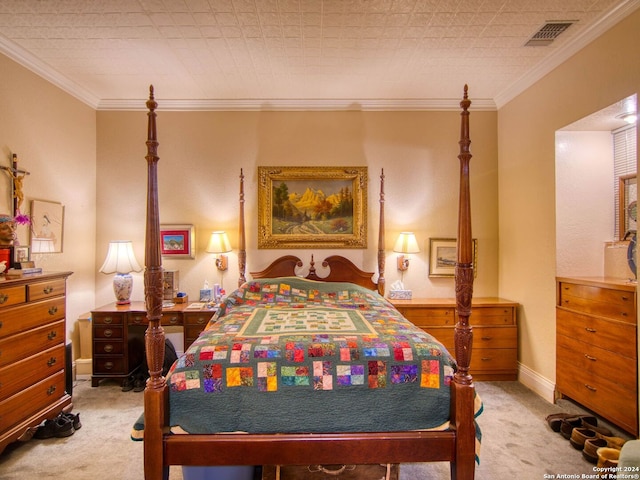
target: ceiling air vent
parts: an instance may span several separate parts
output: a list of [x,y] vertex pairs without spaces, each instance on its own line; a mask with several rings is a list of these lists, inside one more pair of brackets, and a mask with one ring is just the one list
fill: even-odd
[[555,21],[551,22],[548,22],[541,27],[525,44],[525,46],[545,46],[549,45],[562,33],[574,23],[573,21]]

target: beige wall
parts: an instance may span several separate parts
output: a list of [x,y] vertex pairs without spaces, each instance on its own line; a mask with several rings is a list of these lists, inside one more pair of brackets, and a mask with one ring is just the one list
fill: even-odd
[[[31,172],[24,180],[25,200],[20,210],[29,214],[31,199],[61,202],[64,206],[63,253],[35,256],[36,265],[52,271],[74,271],[68,282],[67,325],[70,333],[77,317],[93,307],[95,300],[95,226],[96,214],[95,193],[96,123],[94,110],[7,58],[0,55],[0,70],[2,77],[0,84],[0,151],[0,165],[9,166],[12,153],[18,154],[19,167]],[[0,212],[11,213],[11,202],[8,177],[0,179]],[[29,234],[27,227],[19,227],[19,242],[28,246]]]
[[555,166],[555,133],[558,129],[607,106],[640,90],[640,64],[633,59],[640,58],[640,44],[637,39],[640,28],[640,11],[636,11],[523,93],[500,109],[498,117],[499,147],[499,206],[500,252],[499,261],[500,295],[518,300],[523,305],[519,313],[520,328],[519,343],[521,364],[532,372],[533,380],[552,384],[555,380],[555,277],[556,273]]
[[[367,166],[369,171],[368,246],[367,250],[310,250],[299,253],[306,262],[312,253],[318,263],[326,256],[338,252],[367,269],[376,270],[379,179],[381,168],[385,171],[386,265],[387,286],[400,278],[392,248],[398,233],[404,230],[414,230],[422,251],[413,257],[403,281],[416,297],[454,296],[453,279],[428,278],[428,246],[430,237],[456,237],[457,226],[459,112],[162,112],[162,91],[155,91],[159,105],[158,118],[160,205],[161,223],[196,225],[196,260],[164,260],[164,269],[179,270],[181,290],[196,298],[205,280],[212,284],[221,281],[211,255],[204,252],[211,230],[226,229],[234,249],[238,247],[238,175],[241,167],[245,174],[245,211],[247,234],[247,272],[264,269],[275,257],[291,252],[257,249],[257,166]],[[143,254],[146,181],[146,114],[142,112],[98,112],[98,210],[96,271],[104,258],[109,240],[121,238],[133,240],[140,262]],[[472,180],[474,235],[479,241],[479,272],[475,290],[477,295],[497,295],[497,187],[496,112],[473,111],[471,125],[473,157]],[[112,302],[111,277],[97,274],[97,302]],[[237,252],[229,254],[230,268],[225,274],[223,284],[228,290],[238,284]],[[143,299],[142,273],[135,277],[133,298]]]

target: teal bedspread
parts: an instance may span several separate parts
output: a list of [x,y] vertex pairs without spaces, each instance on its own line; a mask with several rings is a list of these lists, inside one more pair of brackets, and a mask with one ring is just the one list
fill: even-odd
[[349,283],[318,282],[290,277],[277,279],[264,279],[248,282],[230,295],[202,334],[176,362],[168,375],[170,410],[170,425],[191,433],[241,432],[264,433],[395,431],[439,428],[448,422],[450,405],[450,383],[456,367],[454,359],[440,342],[405,319],[385,298],[374,292]]

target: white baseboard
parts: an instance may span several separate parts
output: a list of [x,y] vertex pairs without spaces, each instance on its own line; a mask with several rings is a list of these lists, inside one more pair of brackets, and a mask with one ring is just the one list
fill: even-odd
[[551,403],[555,403],[555,384],[531,369],[519,363],[518,366],[518,381],[546,400]]

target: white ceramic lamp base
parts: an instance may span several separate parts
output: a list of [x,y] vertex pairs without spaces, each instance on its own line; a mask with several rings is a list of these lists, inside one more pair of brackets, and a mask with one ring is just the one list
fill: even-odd
[[114,293],[116,297],[116,304],[123,305],[130,304],[130,298],[132,290],[132,286],[133,282],[131,274],[116,274],[113,281],[113,285]]

